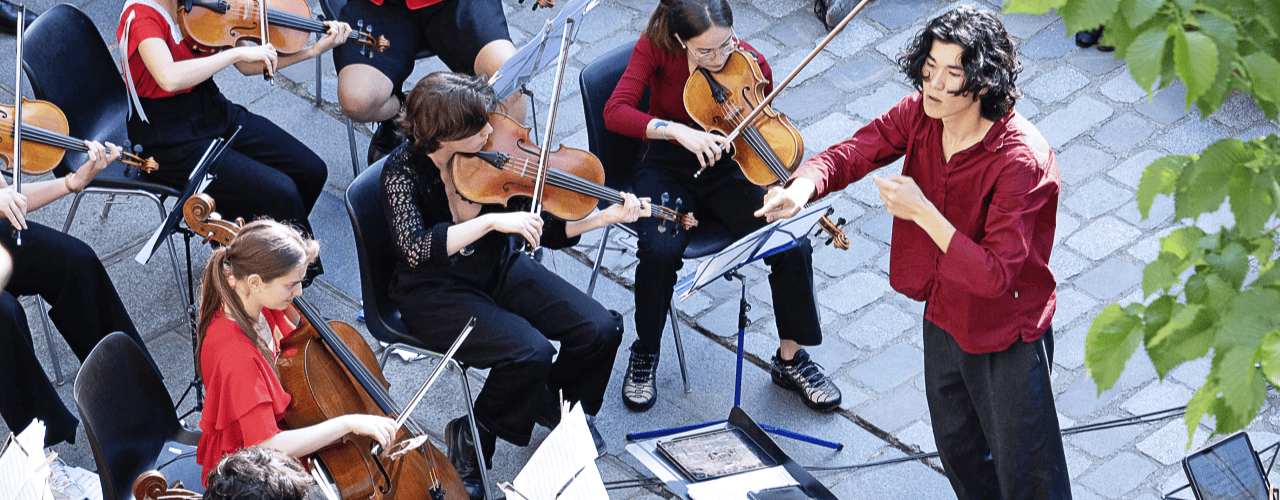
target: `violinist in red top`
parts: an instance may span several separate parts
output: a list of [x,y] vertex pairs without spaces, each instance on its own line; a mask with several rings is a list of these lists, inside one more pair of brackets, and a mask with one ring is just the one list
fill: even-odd
[[197,357],[207,391],[200,426],[202,432],[197,449],[197,461],[203,468],[202,478],[206,478],[223,457],[248,446],[261,445],[279,450],[291,457],[303,457],[351,433],[372,437],[385,448],[391,445],[397,430],[394,420],[381,416],[348,414],[308,427],[282,431],[278,424],[291,400],[278,379],[276,364],[281,339],[293,332],[300,320],[286,312],[293,299],[301,295],[301,284],[308,265],[319,252],[319,245],[292,228],[270,220],[259,220],[244,226],[229,246],[215,250],[208,262],[203,278]]
[[1048,266],[1054,238],[1060,179],[1054,154],[1035,126],[1013,109],[1020,94],[1015,81],[1020,68],[1015,47],[996,15],[970,7],[959,7],[930,21],[897,62],[918,90],[847,139],[808,160],[793,176],[786,189],[775,188],[759,213],[773,220],[794,215],[807,202],[840,189],[899,158],[905,158],[902,175],[873,179],[893,219],[890,270],[891,286],[908,297],[926,302],[923,330],[926,393],[935,439],[944,468],[958,498],[1070,499],[1071,491],[1049,375],[1053,349],[1052,319],[1056,306],[1055,279]]
[[[771,71],[764,58],[734,35],[731,8],[726,0],[662,0],[630,56],[630,61],[603,113],[608,130],[645,139],[636,168],[635,196],[657,200],[680,201],[682,212],[709,214],[722,221],[735,236],[742,237],[766,224],[751,213],[761,206],[764,191],[747,180],[726,152],[726,138],[699,130],[684,107],[684,88],[691,73],[701,66],[714,74],[724,68],[731,54],[741,49],[756,59],[766,81],[771,81]],[[770,282],[780,346],[772,362],[771,376],[776,384],[799,393],[806,406],[826,412],[840,406],[841,392],[810,358],[803,347],[820,345],[822,338],[814,292],[811,247],[807,239],[801,239],[801,245],[764,259],[771,269]],[[657,219],[641,219],[638,223],[639,233],[635,291],[637,340],[632,344],[622,401],[632,410],[648,410],[657,400],[655,376],[664,326],[683,252],[689,241],[689,231],[660,231]],[[646,88],[651,91],[649,109],[642,110],[637,107]],[[695,179],[694,173],[705,166],[711,166]]]

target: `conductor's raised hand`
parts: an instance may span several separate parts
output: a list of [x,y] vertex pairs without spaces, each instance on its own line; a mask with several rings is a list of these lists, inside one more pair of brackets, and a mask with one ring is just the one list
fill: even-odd
[[499,232],[523,236],[534,249],[539,246],[540,238],[543,228],[543,221],[539,215],[527,212],[505,212],[488,214],[491,229]]
[[753,216],[766,218],[767,223],[781,219],[793,217],[808,203],[816,189],[812,181],[801,177],[792,181],[789,187],[785,188],[778,186],[772,188],[766,193],[762,208],[755,212]]
[[887,211],[895,217],[910,221],[917,222],[926,215],[936,211],[935,207],[924,195],[912,178],[900,175],[885,178],[872,177],[879,188],[879,196],[886,204]]

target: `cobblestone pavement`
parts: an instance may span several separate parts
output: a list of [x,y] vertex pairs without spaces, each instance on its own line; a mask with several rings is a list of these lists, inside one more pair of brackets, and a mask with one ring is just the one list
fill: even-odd
[[[1171,201],[1156,200],[1150,220],[1141,220],[1133,197],[1143,168],[1153,159],[1170,153],[1193,154],[1222,137],[1254,138],[1277,130],[1246,96],[1234,95],[1207,121],[1184,109],[1184,88],[1178,83],[1148,98],[1110,54],[1075,47],[1058,16],[1008,15],[1005,26],[1021,43],[1023,97],[1016,109],[1035,122],[1057,152],[1064,183],[1052,266],[1059,280],[1054,383],[1063,428],[1181,406],[1206,377],[1206,361],[1181,366],[1162,382],[1140,352],[1115,387],[1099,396],[1083,365],[1085,336],[1091,320],[1106,304],[1139,300],[1142,265],[1156,256],[1159,238],[1173,227]],[[819,245],[813,258],[826,342],[810,351],[843,388],[844,405],[833,414],[815,414],[768,380],[767,361],[777,343],[763,267],[748,267],[750,312],[743,407],[759,420],[846,443],[845,451],[831,452],[779,438],[784,448],[805,465],[848,465],[934,449],[923,390],[920,305],[892,292],[887,276],[890,221],[871,183],[864,180],[835,198],[853,246],[847,252]],[[802,130],[809,155],[844,138],[909,92],[909,87],[893,67],[893,58],[926,19],[954,5],[933,0],[877,0],[801,73],[775,104]],[[322,106],[314,106],[316,67],[309,62],[283,70],[275,86],[225,70],[216,78],[230,98],[272,119],[307,143],[330,163],[329,184],[311,219],[322,241],[327,273],[306,294],[332,317],[354,323],[359,304],[358,270],[342,193],[353,177],[344,123],[335,101],[336,80],[330,56],[322,57]],[[725,418],[731,405],[738,284],[721,282],[678,305],[693,373],[693,393],[683,394],[671,341],[659,374],[660,402],[647,413],[630,413],[617,398],[627,354],[620,353],[601,422],[611,453],[600,461],[606,480],[648,476],[648,472],[625,452],[623,433]],[[100,219],[104,197],[88,197],[71,232],[90,243],[104,260],[177,399],[192,378],[190,339],[182,323],[185,288],[174,287],[163,253],[144,267],[131,260],[155,223],[155,210],[144,202],[112,206],[109,219]],[[1188,443],[1183,421],[1176,419],[1069,436],[1065,440],[1075,499],[1148,499],[1186,483],[1179,462]],[[568,67],[557,135],[568,146],[587,148],[577,80],[581,67],[612,48],[635,41],[657,0],[604,1],[588,18]],[[805,0],[734,1],[736,31],[768,57],[778,78],[790,72],[825,33]],[[953,496],[936,460],[849,471],[816,473],[840,498],[949,498]],[[609,250],[596,299],[627,316],[628,344],[632,337],[634,250]],[[585,289],[600,232],[573,249],[552,254],[545,263]],[[463,409],[448,382],[433,391],[438,397],[414,415],[435,432]],[[507,0],[508,20],[517,43],[528,38],[550,13]],[[90,15],[105,38],[112,39],[121,2],[113,0],[71,1]],[[429,367],[392,361],[388,371],[395,393],[404,399]],[[1274,397],[1250,429],[1256,447],[1280,441]],[[510,481],[532,451],[502,444],[492,478]],[[83,430],[76,444],[54,447],[69,464],[95,469]],[[548,70],[531,82],[543,121],[554,75]],[[65,199],[34,214],[33,219],[58,228],[70,204]],[[671,497],[657,488],[612,491],[614,498]],[[69,349],[58,341],[64,374],[77,366]],[[428,59],[420,63],[410,82],[444,65]],[[369,132],[357,127],[357,156],[363,158]],[[1199,223],[1213,228],[1231,218],[1226,210]],[[0,57],[0,75],[13,75],[12,57]],[[13,54],[14,38],[0,36],[0,53]],[[208,250],[194,245],[197,273]],[[610,247],[635,248],[626,238],[611,238]],[[27,0],[43,12],[53,0]],[[37,343],[49,372],[52,367],[42,341]],[[1202,429],[1192,446],[1203,444],[1208,429]],[[71,406],[71,383],[61,389]],[[34,301],[25,301],[34,326]],[[11,103],[12,89],[4,86],[4,100]]]

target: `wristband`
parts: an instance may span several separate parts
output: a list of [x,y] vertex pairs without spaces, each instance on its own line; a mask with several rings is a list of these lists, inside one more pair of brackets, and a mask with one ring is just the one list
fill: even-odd
[[74,177],[75,173],[73,172],[64,177],[64,184],[68,191],[72,193],[77,193],[80,191],[75,190],[72,186],[70,181]]

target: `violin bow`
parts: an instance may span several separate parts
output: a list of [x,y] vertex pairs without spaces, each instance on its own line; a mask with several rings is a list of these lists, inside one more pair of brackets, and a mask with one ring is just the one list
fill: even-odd
[[[14,95],[15,99],[13,136],[14,144],[13,165],[12,165],[15,193],[21,194],[21,171],[22,127],[21,123],[22,113],[22,78],[21,74],[23,47],[25,9],[25,5],[20,5],[17,17],[16,38],[16,54]],[[15,222],[11,230],[17,246],[22,246],[21,230]]]
[[[553,132],[557,117],[559,98],[561,94],[564,72],[567,62],[570,37],[569,33],[576,25],[573,19],[568,19],[562,34],[560,59],[557,68],[555,79],[556,83],[552,95],[550,117],[546,126],[538,163],[538,173],[533,194],[532,213],[539,214],[542,209],[542,200],[550,169],[548,162]],[[551,25],[549,20],[547,24],[549,30]]]
[[[863,0],[833,29],[828,34],[801,62],[780,84],[775,85],[773,91],[743,118],[732,132],[726,136],[727,142],[732,143],[742,132],[775,98],[807,65],[820,52],[825,48],[834,37],[838,35],[855,16],[868,4],[870,0]],[[703,166],[693,176],[698,177],[708,166]]]
[[[396,419],[396,429],[400,428],[405,422],[438,378],[445,370],[459,348],[472,331],[477,320],[473,316],[464,327],[459,336],[441,358],[426,380],[409,402],[399,413]],[[407,439],[394,444],[387,448],[386,454],[393,459],[398,458],[411,450],[419,447],[428,440],[428,435],[424,433],[416,437]],[[382,454],[382,447],[376,442],[372,445],[371,454],[377,456]]]
[[[264,46],[269,45],[269,35],[266,0],[256,0],[259,7],[259,19],[261,43]],[[274,80],[268,68],[264,64],[263,74],[264,80],[273,85],[274,85]]]

